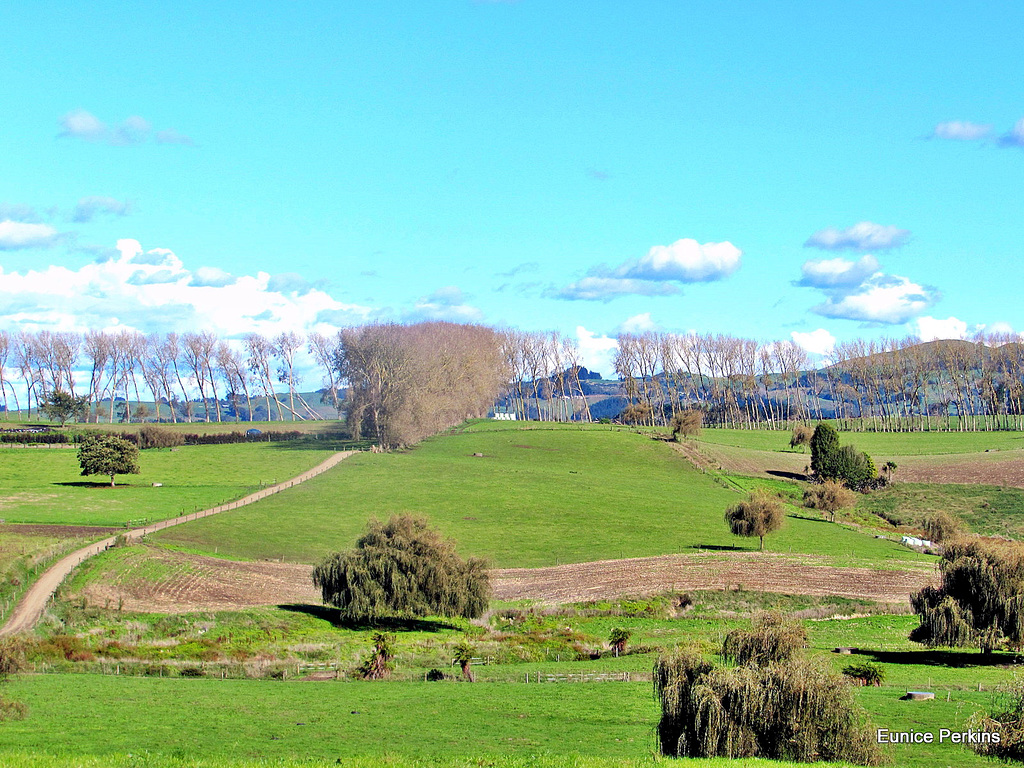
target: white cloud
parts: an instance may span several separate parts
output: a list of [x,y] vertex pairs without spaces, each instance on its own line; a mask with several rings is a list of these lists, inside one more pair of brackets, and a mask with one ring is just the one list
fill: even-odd
[[809,352],[826,357],[830,355],[834,349],[836,342],[836,338],[825,329],[818,329],[811,332],[791,332],[791,336],[794,342]]
[[567,300],[610,300],[618,296],[630,294],[649,296],[677,294],[680,290],[674,283],[709,282],[723,279],[739,268],[742,252],[729,242],[699,244],[694,239],[679,240],[667,246],[653,246],[643,258],[630,260],[614,268],[602,265],[590,269],[585,277],[555,292],[549,291],[547,295]]
[[619,296],[633,294],[647,296],[679,294],[679,288],[672,284],[643,280],[608,277],[588,276],[566,286],[559,291],[551,295],[555,298],[571,300],[597,300],[608,301]]
[[285,330],[331,330],[325,321],[359,323],[373,314],[370,308],[340,302],[321,290],[311,289],[300,297],[268,289],[271,277],[267,272],[239,276],[229,283],[218,279],[227,274],[214,268],[187,269],[178,256],[168,249],[144,250],[137,240],[124,239],[117,242],[118,255],[74,269],[56,265],[23,273],[0,271],[0,321],[5,327],[18,326],[30,329],[74,330],[124,328],[150,332],[159,332],[210,329],[227,338],[251,332],[275,334]]
[[862,221],[842,231],[831,227],[814,232],[803,245],[807,247],[812,247],[827,250],[881,250],[899,247],[905,244],[909,238],[911,232],[889,225],[882,225],[866,221]]
[[968,323],[952,316],[945,319],[940,319],[929,316],[918,317],[915,323],[915,332],[922,341],[929,341],[939,339],[963,339],[967,337]]
[[31,248],[44,248],[53,245],[58,235],[57,231],[50,225],[6,220],[0,223],[0,250],[15,250]]
[[631,317],[622,322],[616,329],[616,333],[634,333],[634,334],[657,330],[659,326],[652,318],[650,312],[646,312]]
[[730,242],[699,244],[695,239],[683,238],[667,246],[653,246],[646,255],[637,261],[625,263],[614,271],[615,277],[660,281],[700,282],[720,280],[733,273],[740,265],[742,252]]
[[812,308],[815,313],[828,317],[893,324],[903,324],[927,309],[939,298],[937,291],[920,285],[900,276],[877,273],[866,280],[854,290],[849,292],[833,291],[825,302]]
[[881,266],[873,255],[865,255],[856,262],[840,258],[816,260],[808,260],[801,268],[802,278],[796,285],[821,288],[828,288],[847,287],[859,285],[867,278],[878,271]]
[[446,286],[438,289],[428,296],[422,297],[418,300],[412,309],[404,313],[404,319],[410,321],[417,321],[440,320],[463,323],[479,322],[483,317],[483,313],[477,308],[466,303],[466,298],[461,289],[455,286]]
[[601,373],[605,378],[612,377],[614,373],[613,359],[618,348],[617,339],[604,335],[600,336],[588,330],[583,326],[576,326],[576,334],[582,363],[587,369]]
[[[117,146],[130,146],[147,142],[154,131],[150,122],[140,116],[134,115],[117,124],[109,125],[85,110],[79,109],[68,113],[59,120],[60,131],[58,138],[75,138],[92,143],[101,143]],[[171,129],[157,131],[154,137],[156,142],[162,144],[178,144],[194,146],[192,139]]]
[[993,126],[989,124],[982,124],[965,121],[950,121],[937,124],[932,132],[932,138],[949,140],[968,141],[983,139],[989,136]]
[[72,221],[79,223],[91,222],[97,214],[105,213],[117,216],[126,216],[130,209],[130,204],[126,201],[120,201],[110,197],[96,196],[91,196],[80,199],[72,213]]

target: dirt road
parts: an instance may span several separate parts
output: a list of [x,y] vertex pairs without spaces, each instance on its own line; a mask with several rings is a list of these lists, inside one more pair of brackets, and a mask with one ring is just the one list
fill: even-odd
[[[79,564],[112,546],[117,536],[112,536],[75,551],[61,559],[42,574],[26,593],[0,629],[0,637],[30,630],[41,616],[47,603],[61,583]],[[247,505],[289,488],[322,473],[352,455],[355,451],[344,451],[333,455],[315,467],[289,480],[266,488],[230,503],[127,531],[122,534],[129,540],[136,540],[149,533]]]

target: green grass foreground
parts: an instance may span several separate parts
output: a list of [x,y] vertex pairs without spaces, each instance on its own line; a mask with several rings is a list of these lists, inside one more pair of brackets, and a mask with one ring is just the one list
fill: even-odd
[[[149,450],[140,452],[141,475],[117,475],[117,487],[111,489],[108,478],[94,476],[82,477],[76,451],[69,449],[4,449],[0,463],[0,485],[5,491],[0,505],[0,516],[9,522],[107,526],[123,526],[126,521],[147,518],[152,522],[237,499],[263,484],[284,480],[299,474],[327,458],[333,452],[304,444],[276,443],[249,443],[224,445],[186,446],[173,450]],[[154,482],[162,483],[162,487],[151,487]]]
[[[228,766],[240,761],[349,761],[354,765],[378,765],[391,754],[395,766],[567,766],[632,765],[783,766],[790,763],[747,761],[665,762],[653,760],[658,707],[648,683],[544,683],[300,682],[108,677],[82,674],[24,676],[5,685],[4,695],[28,704],[28,718],[2,724],[0,750],[15,749],[27,759],[66,761],[23,764],[35,767],[94,765],[84,759],[108,760],[98,765],[123,765]],[[858,700],[870,713],[873,724],[895,730],[959,728],[973,709],[990,704],[991,693],[961,692],[930,702],[901,702],[901,688],[859,689]],[[938,765],[971,768],[991,764],[957,744],[888,746],[896,764],[927,768]],[[0,751],[0,764],[19,766]],[[131,764],[130,759],[155,760]]]
[[[757,548],[757,541],[732,536],[723,520],[724,509],[743,498],[737,488],[710,474],[703,474],[665,442],[628,431],[551,424],[529,427],[512,424],[462,431],[429,439],[410,451],[387,454],[361,454],[297,488],[245,508],[155,534],[154,541],[196,552],[240,559],[278,559],[314,563],[332,551],[351,548],[370,517],[384,518],[401,513],[422,514],[458,543],[461,554],[487,557],[495,567],[536,567],[597,560],[660,555],[708,549],[749,551]],[[765,551],[827,555],[834,564],[864,564],[894,567],[923,557],[893,542],[875,539],[823,521],[794,506],[783,530],[765,539]]]
[[140,754],[129,754],[74,757],[6,752],[3,756],[5,768],[329,768],[496,768],[810,768],[819,767],[849,768],[847,763],[796,763],[755,759],[728,760],[723,758],[680,760],[655,757],[632,759],[614,759],[576,755],[561,755],[462,757],[418,759],[397,755],[328,759],[241,760],[234,758],[195,758]]

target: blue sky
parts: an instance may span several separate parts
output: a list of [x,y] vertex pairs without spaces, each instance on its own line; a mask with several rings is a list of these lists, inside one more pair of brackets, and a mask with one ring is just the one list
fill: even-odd
[[853,337],[958,335],[1024,329],[1022,245],[1024,102],[1018,51],[1024,11],[1018,4],[888,3],[552,2],[287,2],[137,4],[17,2],[0,11],[4,116],[0,120],[0,328],[132,327],[146,332],[213,327],[226,334],[320,329],[370,320],[457,319],[577,335],[598,366],[602,338],[623,329],[691,330],[800,341],[816,352]]

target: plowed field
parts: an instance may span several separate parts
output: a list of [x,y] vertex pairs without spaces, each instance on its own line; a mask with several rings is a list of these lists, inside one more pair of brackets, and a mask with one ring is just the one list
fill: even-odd
[[[741,588],[794,594],[827,595],[866,599],[886,603],[905,603],[909,594],[933,580],[935,571],[929,566],[897,571],[822,566],[820,557],[753,553],[725,554],[716,553],[612,560],[534,569],[499,569],[491,572],[495,598],[506,600],[531,599],[553,604],[649,594],[670,590],[685,590]],[[118,606],[131,611],[172,613],[237,609],[260,605],[321,602],[311,583],[311,566],[270,562],[238,562],[147,547],[144,555],[116,573],[98,572],[78,593],[94,606]]]

